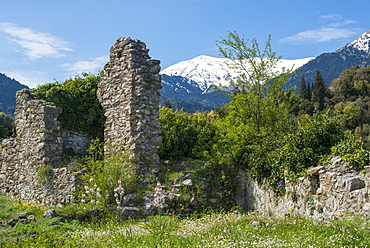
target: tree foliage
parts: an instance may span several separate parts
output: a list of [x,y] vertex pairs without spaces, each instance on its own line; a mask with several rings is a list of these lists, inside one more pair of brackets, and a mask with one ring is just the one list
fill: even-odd
[[[137,188],[138,175],[137,174],[136,169],[133,163],[132,154],[128,151],[117,149],[116,153],[112,154],[113,155],[104,157],[104,152],[103,143],[98,140],[100,139],[95,139],[90,146],[89,150],[89,154],[86,158],[85,156],[86,162],[83,166],[86,168],[86,172],[80,177],[84,182],[84,186],[81,197],[94,204],[106,206],[119,203],[122,201],[123,194],[133,193]],[[116,194],[119,189],[121,195]]]
[[336,145],[330,148],[331,152],[328,156],[323,157],[320,163],[325,165],[330,163],[330,158],[340,156],[349,167],[358,171],[363,170],[365,166],[368,166],[370,161],[369,152],[365,148],[364,144],[362,140],[357,138],[351,132],[340,142]]
[[279,117],[275,116],[281,111],[277,109],[281,106],[284,93],[283,88],[290,78],[293,71],[283,68],[278,72],[277,67],[278,63],[281,58],[277,53],[272,50],[271,41],[271,36],[269,36],[266,42],[265,47],[261,49],[259,44],[256,39],[249,40],[239,36],[236,32],[229,32],[228,37],[220,40],[217,45],[221,55],[228,59],[227,65],[238,72],[238,76],[230,80],[230,86],[234,89],[235,94],[230,105],[234,105],[239,110],[243,110],[242,118],[247,118],[249,123],[253,118],[254,127],[257,133],[261,133],[261,127],[267,123],[271,124]]
[[2,112],[0,112],[0,139],[10,137],[13,133],[14,125],[14,121],[12,117]]
[[215,142],[216,128],[212,113],[199,113],[189,114],[183,111],[175,111],[169,108],[162,107],[160,110],[160,127],[162,131],[162,143],[159,149],[158,153],[161,158],[165,159],[178,160],[186,158],[198,159],[203,158],[208,154]]
[[230,32],[228,36],[217,43],[221,55],[228,59],[228,64],[230,68],[238,71],[238,76],[230,79],[230,86],[236,91],[231,97],[231,102],[225,106],[226,112],[225,117],[221,118],[218,125],[218,140],[214,150],[219,158],[231,166],[237,165],[243,167],[255,178],[269,177],[269,159],[268,154],[279,144],[294,122],[293,109],[293,103],[297,101],[295,93],[290,89],[284,89],[292,74],[293,70],[284,68],[278,70],[277,66],[281,58],[271,48],[271,38],[270,36],[262,49],[256,39],[249,40],[241,37],[235,32]]
[[61,123],[62,128],[74,131],[86,133],[92,137],[97,137],[101,139],[103,138],[103,132],[105,120],[104,112],[100,105],[99,101],[96,95],[97,86],[100,81],[100,77],[89,74],[83,74],[82,78],[78,76],[74,78],[69,79],[61,83],[57,82],[37,86],[33,91],[37,96],[62,108],[63,110],[58,118]]
[[274,166],[274,170],[280,173],[280,176],[287,176],[291,178],[294,178],[298,176],[307,169],[317,165],[321,157],[330,153],[330,148],[338,143],[343,137],[343,132],[339,123],[327,114],[316,114],[312,116],[306,115],[302,115],[297,125],[297,128],[286,136],[285,141],[283,146],[275,151]]
[[325,99],[326,95],[326,87],[323,79],[321,74],[317,69],[316,73],[315,80],[312,86],[312,94],[311,99],[314,104],[316,109],[320,111],[322,111],[324,108]]

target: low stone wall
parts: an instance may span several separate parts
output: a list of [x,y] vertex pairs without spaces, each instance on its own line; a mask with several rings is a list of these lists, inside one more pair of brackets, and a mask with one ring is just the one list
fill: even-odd
[[57,119],[62,110],[57,107],[49,105],[33,96],[28,90],[24,90],[17,93],[16,126],[17,136],[14,138],[2,140],[0,147],[0,194],[19,199],[23,201],[54,206],[73,202],[74,198],[73,194],[79,181],[75,176],[64,168],[58,169],[48,169],[44,170],[44,176],[40,177],[40,168],[47,168],[61,162],[63,151],[62,141],[59,123]]
[[237,204],[243,209],[251,211],[258,211],[261,215],[290,216],[303,216],[307,218],[321,219],[330,218],[332,219],[339,218],[347,213],[359,214],[360,213],[370,213],[370,203],[369,199],[370,187],[370,167],[366,167],[366,174],[355,171],[347,167],[339,157],[332,158],[332,164],[313,168],[308,171],[306,176],[301,178],[295,183],[289,183],[285,185],[286,189],[286,194],[282,197],[276,196],[273,191],[266,188],[262,185],[249,178],[242,172],[239,173],[239,188],[237,200]]

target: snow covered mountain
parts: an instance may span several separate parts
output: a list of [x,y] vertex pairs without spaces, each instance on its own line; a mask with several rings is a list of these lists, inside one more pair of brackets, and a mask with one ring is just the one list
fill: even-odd
[[[202,55],[197,57],[190,60],[180,62],[165,69],[161,73],[162,75],[182,77],[183,78],[188,79],[188,83],[197,86],[194,83],[198,85],[199,89],[204,93],[212,91],[214,85],[220,86],[228,86],[228,73],[234,78],[237,74],[236,70],[230,70],[226,64],[227,59],[222,58],[218,58]],[[279,70],[283,67],[296,69],[300,67],[315,58],[306,58],[302,59],[291,60],[283,59],[279,62],[277,70]]]
[[370,66],[370,30],[361,35],[356,39],[345,46],[332,53],[325,53],[320,55],[306,64],[301,67],[298,72],[294,75],[292,79],[287,85],[287,87],[298,86],[301,77],[303,74],[307,82],[313,83],[315,78],[316,70],[319,70],[321,74],[326,85],[329,86],[330,82],[334,79],[339,77],[344,70],[356,65],[363,67]]
[[360,51],[364,51],[365,53],[370,54],[370,30],[364,33],[356,39],[343,48],[344,49],[352,48],[356,49]]
[[[182,106],[181,102],[191,103],[196,110],[195,104],[201,104],[200,109],[210,109],[219,106],[228,101],[227,97],[213,90],[213,85],[220,86],[228,86],[228,73],[233,77],[237,75],[235,71],[229,69],[226,64],[227,59],[211,57],[203,55],[189,60],[180,62],[161,71],[163,88],[161,91],[162,99],[171,100],[175,99],[177,106]],[[278,65],[278,69],[283,67],[290,68],[299,68],[298,72],[291,79],[286,86],[288,88],[295,86],[298,88],[301,76],[304,75],[307,82],[313,84],[317,69],[319,70],[327,86],[329,85],[332,80],[339,77],[341,72],[355,65],[359,65],[363,67],[370,66],[370,31],[367,31],[350,43],[334,52],[322,54],[315,58],[307,58],[292,60],[282,59]]]

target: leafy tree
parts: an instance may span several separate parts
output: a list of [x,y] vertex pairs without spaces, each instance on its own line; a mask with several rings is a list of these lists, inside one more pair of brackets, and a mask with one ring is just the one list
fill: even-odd
[[369,165],[370,159],[369,155],[370,155],[369,151],[365,150],[365,145],[362,139],[357,139],[351,132],[340,142],[336,145],[330,148],[331,153],[321,159],[320,163],[324,164],[329,164],[332,157],[338,156],[342,157],[344,161],[350,168],[360,171],[364,169],[364,167]]
[[103,134],[105,119],[103,110],[96,95],[97,86],[100,81],[100,77],[84,73],[82,77],[77,77],[66,80],[63,83],[57,82],[37,86],[33,91],[37,96],[62,108],[63,110],[59,117],[62,127],[66,129],[85,133],[93,137],[97,137],[103,140]]
[[0,139],[8,137],[12,135],[14,127],[14,121],[11,116],[4,114],[6,113],[0,112]]
[[162,143],[158,151],[159,156],[163,159],[170,159],[177,160],[189,158],[196,159],[205,158],[209,153],[213,146],[215,141],[216,129],[214,118],[214,112],[208,113],[198,113],[190,114],[183,111],[174,111],[173,109],[161,107],[160,110],[160,128],[162,131]]
[[325,98],[326,94],[326,87],[323,79],[319,71],[317,69],[316,73],[315,80],[312,87],[312,101],[316,106],[316,108],[320,111],[324,109]]
[[300,85],[300,97],[303,99],[308,99],[308,91],[306,81],[304,77],[304,75],[301,76]]
[[354,66],[342,72],[340,77],[332,81],[329,88],[331,95],[330,103],[338,113],[337,117],[342,123],[344,128],[354,132],[357,138],[362,138],[366,148],[370,149],[370,134],[369,136],[370,115],[369,111],[370,107],[370,67],[364,68],[358,66]]
[[301,76],[300,87],[300,94],[299,92],[300,99],[299,106],[296,108],[295,113],[298,113],[298,117],[299,116],[303,114],[312,114],[314,110],[314,107],[311,101],[311,87],[310,83],[307,83],[305,79],[304,75]]
[[312,95],[312,87],[310,83],[307,83],[307,100],[311,101]]
[[300,120],[297,126],[296,131],[289,134],[285,137],[285,144],[274,152],[274,157],[272,165],[272,174],[276,177],[282,180],[287,176],[294,179],[307,169],[318,164],[321,157],[330,153],[330,148],[338,143],[343,137],[343,132],[340,123],[327,114],[314,114],[312,117],[306,114],[301,116]]
[[243,118],[248,117],[248,123],[253,119],[254,127],[257,133],[261,133],[261,126],[268,123],[271,124],[275,123],[277,115],[282,112],[276,108],[281,102],[283,91],[283,86],[287,83],[293,71],[283,68],[281,72],[277,70],[277,65],[281,57],[277,53],[272,51],[271,42],[271,36],[269,36],[264,48],[262,50],[256,39],[249,40],[239,36],[236,32],[230,32],[227,38],[222,38],[217,44],[220,54],[229,60],[228,65],[229,67],[238,71],[238,76],[230,81],[230,85],[236,93],[231,104],[236,106],[239,111],[239,106],[243,106]]
[[238,72],[238,76],[231,80],[230,85],[234,90],[234,94],[229,95],[231,102],[225,106],[227,114],[218,121],[217,137],[218,141],[213,150],[213,157],[217,157],[222,164],[230,167],[237,166],[246,169],[253,178],[261,179],[271,176],[270,153],[280,146],[286,133],[290,131],[295,119],[292,113],[299,99],[297,95],[293,90],[284,88],[294,71],[284,68],[278,72],[277,65],[281,57],[272,51],[270,35],[263,49],[255,39],[251,40],[242,38],[236,32],[230,32],[228,37],[218,42],[218,47],[221,54],[228,59],[228,66]]

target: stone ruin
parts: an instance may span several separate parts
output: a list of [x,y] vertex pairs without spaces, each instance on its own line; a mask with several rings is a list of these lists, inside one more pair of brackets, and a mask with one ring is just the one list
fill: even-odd
[[297,182],[289,182],[284,186],[286,191],[285,195],[281,196],[277,195],[272,191],[267,189],[262,185],[244,175],[244,173],[240,173],[239,178],[240,183],[237,200],[237,204],[245,210],[256,211],[263,215],[270,215],[282,217],[289,216],[302,216],[316,220],[335,219],[340,219],[349,213],[354,214],[370,214],[370,166],[365,167],[365,171],[363,173],[350,169],[340,157],[333,157],[330,164],[309,169],[304,177],[299,178]]
[[[0,194],[19,199],[28,202],[49,205],[59,205],[73,202],[74,198],[73,194],[76,190],[78,178],[64,168],[50,170],[49,174],[44,182],[38,175],[38,169],[48,165],[52,166],[61,162],[63,151],[63,141],[59,123],[57,119],[62,110],[57,107],[49,105],[34,97],[30,91],[23,90],[17,93],[16,102],[16,130],[18,135],[14,138],[6,139],[2,140],[0,147]],[[65,140],[68,140],[68,136],[64,136]]]
[[[62,109],[48,104],[32,95],[27,89],[17,93],[16,116],[17,137],[2,140],[0,146],[0,194],[19,199],[23,201],[51,206],[60,206],[76,201],[74,194],[80,181],[76,175],[64,168],[50,170],[45,181],[40,180],[37,170],[46,165],[52,166],[60,163],[64,152],[68,149],[85,152],[90,141],[80,134],[61,129],[57,118]],[[110,59],[101,74],[102,80],[98,87],[97,94],[107,118],[105,126],[105,151],[108,156],[117,149],[126,148],[134,152],[137,169],[141,174],[150,173],[159,169],[159,159],[156,152],[161,141],[159,126],[159,93],[161,79],[159,61],[150,59],[144,42],[128,38],[119,38],[110,50]],[[335,158],[330,165],[313,168],[297,182],[285,185],[286,192],[285,196],[278,196],[260,184],[249,178],[241,171],[236,179],[239,183],[236,202],[243,210],[256,211],[263,215],[273,215],[280,216],[295,215],[318,219],[323,218],[339,218],[346,213],[370,213],[370,167],[366,168],[366,174],[348,169],[340,158]],[[168,205],[171,205],[164,200],[173,201],[182,197],[178,193],[169,193],[157,185],[156,192],[161,191],[164,196],[160,199]],[[189,178],[184,187],[196,187]],[[195,207],[196,201],[190,202],[186,204]]]
[[[17,93],[16,102],[16,137],[2,140],[0,147],[0,194],[19,199],[23,201],[51,206],[59,206],[74,202],[75,198],[74,194],[80,181],[76,175],[65,168],[52,169],[47,171],[46,178],[40,178],[38,170],[43,167],[60,164],[64,152],[68,149],[72,149],[76,151],[86,151],[90,141],[83,135],[66,130],[61,130],[57,117],[63,109],[48,104],[37,98],[28,90],[23,90]],[[161,142],[159,126],[159,89],[161,88],[160,61],[151,59],[148,54],[148,50],[143,42],[128,38],[119,38],[111,49],[110,58],[101,75],[103,81],[99,84],[97,94],[107,118],[105,126],[105,151],[108,156],[115,148],[127,148],[135,153],[134,160],[139,172],[143,174],[159,169],[159,158],[156,152]]]
[[104,133],[105,147],[105,151],[106,155],[118,148],[129,148],[134,154],[134,160],[140,174],[145,174],[159,169],[159,158],[157,154],[157,150],[161,142],[159,123],[159,104],[160,98],[159,89],[161,89],[160,60],[155,60],[150,58],[145,43],[134,39],[120,37],[110,50],[110,60],[105,66],[101,74],[102,79],[98,86],[97,94],[100,102],[105,112],[106,120]]

